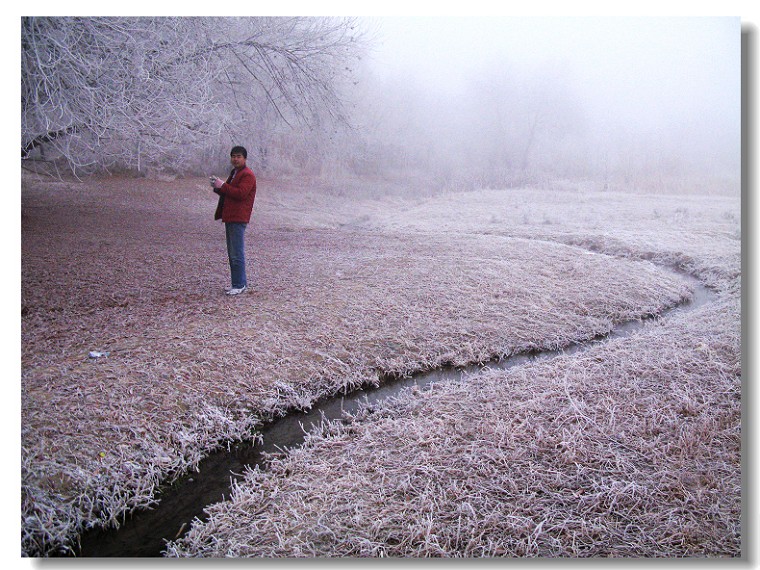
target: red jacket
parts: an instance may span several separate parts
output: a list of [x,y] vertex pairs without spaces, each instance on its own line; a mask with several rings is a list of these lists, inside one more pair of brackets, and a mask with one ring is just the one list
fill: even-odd
[[220,195],[214,218],[215,220],[220,219],[224,222],[234,222],[249,223],[251,216],[256,193],[256,177],[250,168],[246,166],[236,173],[231,173],[226,182],[218,189],[213,191]]

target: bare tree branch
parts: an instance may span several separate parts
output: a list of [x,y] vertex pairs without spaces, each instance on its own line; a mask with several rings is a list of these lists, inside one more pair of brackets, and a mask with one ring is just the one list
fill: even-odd
[[22,18],[22,131],[21,140],[22,158],[33,159],[44,147],[46,158],[59,157],[74,171],[115,166],[131,168],[171,161],[172,165],[221,137],[234,116],[240,124],[259,123],[270,108],[285,125],[318,125],[322,120],[345,121],[340,94],[342,82],[360,51],[358,27],[350,20],[327,18],[37,18]]

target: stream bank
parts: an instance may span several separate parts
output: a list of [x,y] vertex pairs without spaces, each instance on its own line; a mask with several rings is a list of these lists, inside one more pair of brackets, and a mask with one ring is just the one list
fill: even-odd
[[241,444],[213,453],[200,462],[198,472],[189,474],[161,491],[159,504],[151,510],[138,511],[128,516],[119,529],[94,529],[83,534],[80,540],[79,557],[160,557],[167,540],[177,540],[188,530],[195,518],[203,519],[205,506],[223,500],[229,496],[232,481],[240,479],[247,468],[266,468],[266,454],[301,445],[309,429],[325,420],[339,420],[346,411],[350,413],[367,404],[379,404],[409,388],[424,389],[433,384],[457,379],[477,373],[485,368],[505,370],[532,361],[585,350],[599,343],[627,336],[641,329],[651,319],[668,317],[680,312],[691,311],[711,301],[717,295],[692,277],[682,274],[690,283],[694,290],[692,298],[658,315],[618,324],[610,333],[560,349],[516,354],[509,357],[466,367],[444,367],[401,378],[381,378],[378,387],[369,387],[318,401],[309,411],[295,411],[272,422],[262,428],[257,441]]

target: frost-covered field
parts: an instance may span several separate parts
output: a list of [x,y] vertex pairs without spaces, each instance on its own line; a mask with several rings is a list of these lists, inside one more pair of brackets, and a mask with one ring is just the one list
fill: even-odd
[[[37,557],[73,548],[80,529],[95,524],[117,524],[126,510],[154,501],[156,486],[194,467],[205,452],[225,442],[247,437],[263,420],[343,389],[373,381],[381,371],[402,374],[447,363],[477,362],[534,348],[556,348],[608,331],[616,323],[663,311],[690,294],[686,282],[655,264],[678,265],[721,292],[718,301],[694,313],[656,325],[631,339],[506,373],[485,373],[460,384],[445,385],[363,415],[347,426],[329,426],[299,451],[250,476],[230,502],[213,507],[210,521],[170,548],[170,554],[215,556],[386,555],[410,556],[549,555],[739,555],[740,239],[739,198],[629,196],[564,190],[482,191],[418,199],[392,197],[365,199],[262,180],[247,245],[252,292],[234,299],[221,294],[228,279],[222,225],[213,222],[214,196],[200,181],[89,180],[82,184],[28,179],[22,189],[22,553]],[[109,354],[88,359],[92,350]]]
[[176,556],[356,556],[502,556],[583,557],[739,556],[740,549],[740,388],[736,353],[738,340],[728,317],[738,315],[738,308],[730,303],[669,325],[653,327],[629,341],[612,343],[577,356],[529,365],[509,373],[495,371],[400,398],[395,404],[361,414],[346,425],[334,424],[312,438],[308,446],[274,462],[270,470],[250,472],[229,501],[212,506],[210,522],[197,526],[169,551]]

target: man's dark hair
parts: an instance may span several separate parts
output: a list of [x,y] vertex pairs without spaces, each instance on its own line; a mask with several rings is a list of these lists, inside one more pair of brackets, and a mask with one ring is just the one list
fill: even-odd
[[240,154],[245,158],[247,159],[247,152],[245,148],[241,146],[236,146],[231,149],[230,156],[231,156],[235,154]]

